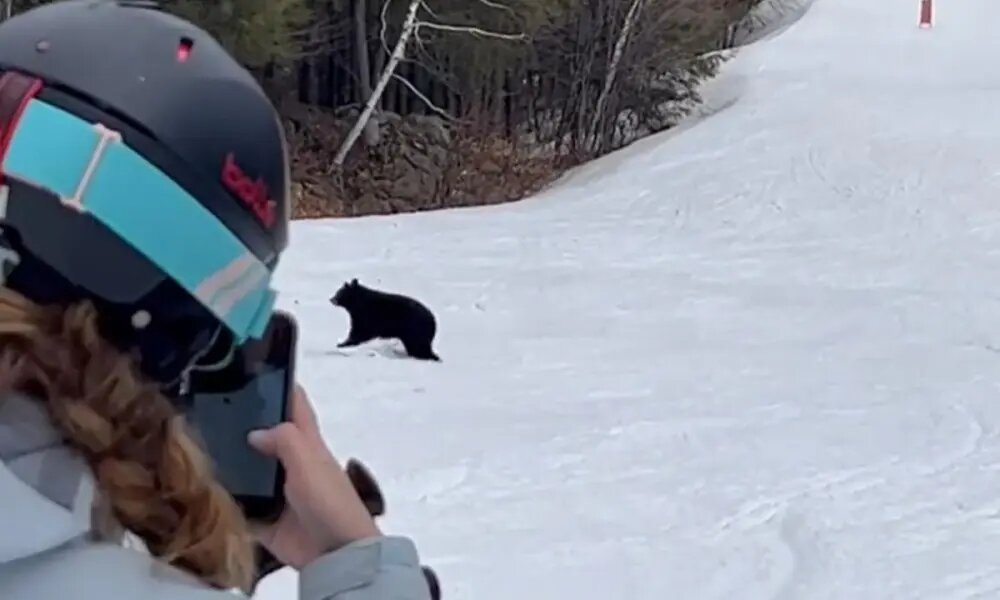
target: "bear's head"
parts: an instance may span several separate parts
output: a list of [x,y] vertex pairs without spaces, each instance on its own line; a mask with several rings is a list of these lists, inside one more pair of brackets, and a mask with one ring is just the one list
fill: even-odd
[[344,306],[350,303],[351,299],[361,287],[361,286],[357,278],[355,278],[350,281],[343,284],[339,290],[328,300],[335,306]]

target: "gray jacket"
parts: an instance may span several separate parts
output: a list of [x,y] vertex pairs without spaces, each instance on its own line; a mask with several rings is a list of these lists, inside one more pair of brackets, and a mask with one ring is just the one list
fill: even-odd
[[[0,598],[7,600],[222,600],[241,597],[228,592],[211,589],[193,577],[156,561],[145,552],[113,543],[91,541],[91,516],[95,495],[94,479],[82,459],[62,442],[38,403],[16,396],[0,398]],[[298,600],[430,600],[429,590],[421,572],[416,549],[410,540],[398,536],[359,541],[318,559],[300,572]]]

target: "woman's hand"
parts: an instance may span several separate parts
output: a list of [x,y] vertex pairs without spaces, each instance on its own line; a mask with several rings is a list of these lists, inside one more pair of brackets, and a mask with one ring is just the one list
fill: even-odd
[[303,389],[297,385],[292,397],[291,420],[270,429],[251,432],[248,442],[259,452],[278,459],[284,467],[286,508],[277,522],[259,529],[258,536],[261,544],[283,563],[299,570],[320,556],[357,540],[381,535],[373,519],[366,509],[341,465],[331,453],[321,437],[314,412]]

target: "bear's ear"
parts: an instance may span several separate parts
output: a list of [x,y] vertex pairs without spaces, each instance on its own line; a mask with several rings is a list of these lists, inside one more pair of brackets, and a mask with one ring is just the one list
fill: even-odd
[[356,278],[355,278],[351,280],[350,285],[353,287],[358,287],[359,285],[358,279]]

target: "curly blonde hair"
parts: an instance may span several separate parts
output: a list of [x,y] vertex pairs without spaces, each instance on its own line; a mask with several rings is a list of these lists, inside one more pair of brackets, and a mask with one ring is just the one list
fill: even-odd
[[68,308],[39,306],[8,288],[0,287],[0,390],[16,390],[42,400],[54,424],[87,459],[113,517],[124,528],[142,539],[151,554],[220,588],[250,590],[255,576],[252,539],[246,522],[231,496],[214,479],[206,457],[169,401],[138,372],[135,360],[114,347],[98,333],[96,308],[89,302],[79,303]]

